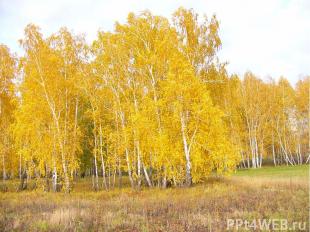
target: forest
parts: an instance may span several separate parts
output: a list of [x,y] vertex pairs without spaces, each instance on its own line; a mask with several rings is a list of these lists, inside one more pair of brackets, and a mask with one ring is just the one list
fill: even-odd
[[84,35],[77,35],[64,27],[45,38],[38,26],[30,24],[25,28],[23,37],[19,42],[23,51],[22,55],[13,54],[6,45],[0,44],[0,167],[3,183],[11,179],[19,179],[19,190],[25,190],[30,180],[35,180],[46,191],[69,193],[74,187],[76,178],[90,177],[94,191],[121,187],[126,180],[133,189],[152,187],[161,188],[187,186],[203,182],[212,175],[221,176],[229,175],[237,169],[259,169],[265,166],[295,166],[309,163],[309,100],[310,76],[303,76],[294,86],[284,77],[275,77],[264,80],[249,71],[242,76],[227,73],[227,62],[219,60],[218,53],[222,46],[219,34],[220,26],[216,16],[202,18],[191,9],[179,8],[170,19],[145,11],[140,14],[129,13],[126,23],[116,22],[113,32],[98,31],[97,38],[91,43],[87,42]]

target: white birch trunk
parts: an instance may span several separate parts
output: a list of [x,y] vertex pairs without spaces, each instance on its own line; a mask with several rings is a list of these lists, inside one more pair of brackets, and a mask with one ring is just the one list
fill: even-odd
[[181,129],[183,144],[184,151],[186,162],[186,176],[185,181],[187,186],[189,186],[192,184],[191,167],[190,153],[189,146],[186,136],[186,125],[184,116],[181,112],[180,119],[181,125]]

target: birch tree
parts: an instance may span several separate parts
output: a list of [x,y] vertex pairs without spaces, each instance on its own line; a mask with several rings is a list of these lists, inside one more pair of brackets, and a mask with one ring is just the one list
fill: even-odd
[[14,92],[14,88],[13,81],[16,76],[16,59],[10,52],[9,48],[4,45],[0,44],[0,132],[0,152],[1,162],[2,178],[4,182],[8,177],[9,166],[12,162],[7,162],[10,160],[10,156],[12,156],[12,143],[10,131],[10,125],[13,120],[13,113],[15,106],[14,100],[15,100]]

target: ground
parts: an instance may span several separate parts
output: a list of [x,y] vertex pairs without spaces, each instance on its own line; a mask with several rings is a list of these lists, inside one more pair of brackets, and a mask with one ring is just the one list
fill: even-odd
[[[69,195],[62,193],[46,193],[41,190],[18,192],[14,192],[14,185],[13,181],[8,192],[0,193],[0,231],[171,231],[175,232],[182,231],[227,231],[228,220],[246,220],[251,221],[259,219],[287,219],[290,226],[294,222],[309,222],[309,165],[291,167],[272,167],[238,171],[230,177],[220,178],[210,178],[205,182],[189,188],[147,189],[136,191],[127,188],[96,192],[90,191],[88,180],[80,180],[75,187],[74,191]],[[245,231],[246,227],[241,227],[239,231]],[[309,231],[308,223],[304,231]],[[231,227],[228,231],[232,231],[236,227]]]

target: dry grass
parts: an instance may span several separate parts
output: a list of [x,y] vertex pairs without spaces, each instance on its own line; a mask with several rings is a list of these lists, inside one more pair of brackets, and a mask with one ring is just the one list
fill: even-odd
[[9,192],[0,194],[0,231],[175,231],[226,231],[226,219],[231,218],[253,219],[258,218],[284,218],[290,221],[308,221],[309,215],[308,207],[309,193],[308,179],[280,179],[247,177],[243,176],[221,179],[211,179],[206,183],[190,188],[168,189],[164,190],[154,189],[145,189],[138,192],[127,188],[96,192],[82,190],[76,191],[68,195],[61,193],[45,193],[41,191],[32,191],[20,193]]

